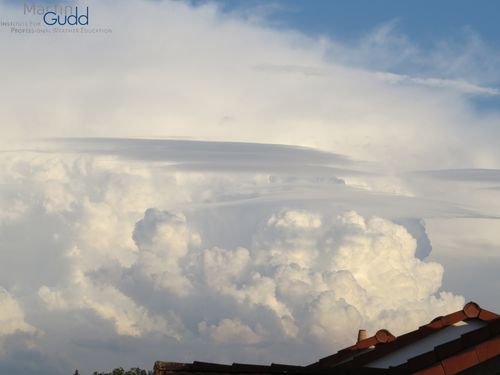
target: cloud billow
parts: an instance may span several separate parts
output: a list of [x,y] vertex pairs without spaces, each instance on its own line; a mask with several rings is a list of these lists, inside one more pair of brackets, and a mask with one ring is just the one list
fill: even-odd
[[[170,310],[160,316],[148,313],[148,305],[134,307],[148,316],[144,321],[140,316],[104,315],[101,304],[89,304],[102,318],[114,320],[119,335],[142,335],[159,332],[175,336],[181,345],[186,345],[186,341],[198,336],[211,345],[255,345],[287,341],[311,341],[332,347],[348,344],[359,327],[375,330],[383,326],[397,334],[403,332],[408,326],[421,324],[439,312],[459,308],[463,303],[463,298],[442,292],[436,295],[441,285],[443,270],[438,263],[424,262],[415,257],[416,241],[404,227],[379,217],[365,218],[353,211],[333,217],[327,217],[303,210],[284,210],[272,215],[255,235],[251,248],[224,249],[219,247],[201,248],[199,234],[194,231],[184,216],[148,208],[143,218],[136,223],[133,236],[138,249],[137,260],[130,267],[166,299],[162,302]],[[125,299],[135,297],[122,295],[112,280],[103,281],[109,308],[119,309]],[[86,279],[85,289],[79,294],[86,294],[99,287],[90,279]],[[221,316],[212,308],[220,304],[233,306]],[[43,286],[41,297],[49,304],[48,290]],[[195,306],[181,303],[183,299],[197,302]],[[165,325],[176,325],[174,331],[165,330]],[[70,305],[58,308],[80,308],[84,306]],[[195,311],[184,311],[182,306],[190,306]],[[102,302],[104,295],[100,294],[95,297]],[[123,305],[129,311],[133,311],[132,306]],[[125,266],[121,271],[125,274],[129,271]],[[128,325],[136,330],[122,329]],[[182,321],[185,316],[194,321]],[[186,327],[197,327],[189,332]],[[261,318],[260,311],[266,312]]]

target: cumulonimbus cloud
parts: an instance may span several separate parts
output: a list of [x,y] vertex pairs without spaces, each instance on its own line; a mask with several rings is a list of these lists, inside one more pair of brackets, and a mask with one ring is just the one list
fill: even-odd
[[[405,227],[389,219],[342,210],[335,212],[271,204],[263,211],[249,201],[244,205],[247,218],[232,215],[230,227],[224,224],[226,206],[211,206],[210,199],[216,203],[221,192],[235,192],[243,186],[252,186],[255,194],[274,181],[248,172],[247,176],[179,171],[157,171],[154,167],[98,157],[74,156],[72,163],[53,155],[28,154],[24,158],[7,160],[1,173],[6,184],[5,204],[11,214],[3,216],[3,222],[15,233],[25,228],[26,223],[36,218],[42,223],[38,246],[53,248],[52,253],[45,254],[47,265],[58,259],[64,272],[50,279],[35,273],[32,281],[22,286],[37,298],[47,316],[61,312],[76,314],[91,311],[101,324],[110,325],[117,337],[147,338],[160,336],[182,347],[204,342],[215,347],[229,345],[247,352],[272,343],[304,345],[313,343],[318,352],[350,343],[356,330],[361,327],[374,330],[384,326],[396,334],[446,311],[458,308],[464,302],[462,297],[441,291],[443,268],[437,263],[425,260],[426,254],[417,254],[417,241]],[[32,248],[29,238],[16,237],[11,246]],[[229,232],[234,230],[245,235],[235,237],[231,246],[227,240]],[[277,185],[284,192],[297,182],[291,181]],[[21,185],[31,188],[13,192]],[[9,286],[16,285],[13,277]],[[24,316],[17,310],[19,320]]]

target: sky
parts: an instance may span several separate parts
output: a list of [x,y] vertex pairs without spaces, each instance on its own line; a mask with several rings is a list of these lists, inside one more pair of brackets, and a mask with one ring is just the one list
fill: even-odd
[[121,366],[151,368],[155,360],[307,364],[354,343],[359,328],[371,335],[383,327],[396,336],[460,308],[470,300],[491,311],[499,312],[500,268],[500,154],[498,146],[500,119],[500,35],[495,19],[499,6],[493,1],[444,1],[439,3],[382,1],[133,1],[91,0],[72,4],[89,11],[89,25],[59,27],[44,25],[40,14],[24,14],[23,2],[1,0],[0,5],[0,234],[0,373],[89,374]]

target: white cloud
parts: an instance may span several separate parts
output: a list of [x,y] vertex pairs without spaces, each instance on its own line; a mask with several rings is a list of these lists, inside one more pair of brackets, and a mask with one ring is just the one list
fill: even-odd
[[[166,1],[160,2],[133,1],[117,10],[112,2],[90,2],[97,22],[114,29],[111,35],[60,35],[53,44],[50,37],[38,35],[13,37],[3,29],[0,38],[6,49],[16,51],[16,62],[6,59],[1,62],[3,71],[20,73],[4,76],[6,85],[25,89],[2,92],[0,105],[6,124],[2,138],[10,147],[19,138],[42,136],[170,137],[213,140],[280,143],[312,146],[366,160],[376,160],[390,167],[449,167],[463,162],[478,166],[479,161],[464,143],[469,131],[462,127],[472,121],[481,132],[489,122],[464,103],[463,93],[494,93],[496,89],[459,75],[445,76],[445,67],[425,74],[410,72],[405,85],[395,85],[380,79],[374,73],[382,69],[351,63],[357,51],[364,57],[377,55],[390,62],[402,56],[404,65],[415,53],[410,42],[387,26],[375,32],[368,42],[342,49],[345,45],[332,40],[308,38],[290,31],[279,31],[220,12],[215,5],[193,7],[186,3]],[[478,137],[476,146],[496,161],[498,153],[492,138],[484,135]],[[140,42],[154,36],[159,47]],[[34,54],[39,56],[36,70],[32,69],[31,59]],[[6,16],[16,17],[15,6],[6,11]],[[432,60],[418,51],[419,60]],[[451,60],[461,62],[458,51]],[[436,90],[436,86],[452,88],[454,90]],[[451,59],[442,57],[434,65]],[[58,103],[58,110],[54,112],[52,103]],[[278,69],[255,69],[264,66]],[[149,19],[145,28],[143,18]],[[16,48],[21,42],[25,48]],[[58,69],[64,60],[64,69]]]
[[217,344],[233,344],[237,345],[248,344],[255,344],[261,341],[261,337],[257,334],[248,326],[238,320],[228,319],[223,319],[219,324],[207,326],[206,322],[201,322],[198,324],[198,328],[201,334],[210,334],[211,340]]
[[498,95],[498,89],[483,85],[498,85],[500,77],[494,67],[499,63],[500,55],[494,45],[489,45],[480,36],[469,27],[456,30],[454,38],[445,39],[437,34],[425,49],[400,31],[399,25],[405,22],[399,19],[393,19],[385,23],[379,25],[356,40],[351,40],[349,44],[332,39],[328,53],[335,61],[373,71],[380,71],[380,75],[390,81],[404,81],[437,87],[445,87],[460,92],[478,95]]
[[27,340],[23,340],[23,345],[25,349],[32,347],[34,344],[33,338],[35,334],[40,333],[35,327],[26,322],[24,310],[16,299],[4,288],[0,286],[0,360],[8,348],[5,347],[5,341],[10,336],[20,334],[26,334]]
[[[442,292],[443,267],[435,261],[444,245],[452,242],[460,254],[467,254],[467,246],[455,244],[462,237],[434,233],[428,239],[423,222],[431,218],[438,229],[449,217],[492,218],[498,210],[498,190],[478,191],[479,187],[404,173],[411,169],[499,168],[497,113],[480,113],[469,104],[470,95],[497,94],[494,69],[479,75],[474,56],[484,55],[487,68],[496,59],[478,39],[470,37],[469,49],[443,48],[444,53],[424,53],[387,24],[354,46],[277,29],[220,12],[215,5],[192,6],[183,2],[152,2],[136,0],[117,8],[114,2],[89,2],[98,24],[114,28],[112,35],[76,36],[11,35],[0,29],[0,43],[10,58],[0,60],[3,84],[12,89],[0,91],[1,130],[0,181],[0,284],[13,293],[0,292],[0,318],[9,322],[0,328],[1,338],[43,331],[47,335],[38,344],[45,358],[65,357],[81,370],[95,371],[89,365],[113,367],[132,358],[125,349],[141,352],[142,365],[151,366],[151,354],[176,353],[181,359],[309,362],[352,342],[359,327],[372,332],[383,327],[397,334],[462,306],[461,290]],[[77,136],[123,138],[64,141],[52,145],[32,138]],[[1,3],[2,17],[17,18],[17,5]],[[498,224],[491,219],[481,233],[498,233]],[[393,69],[414,61],[409,70],[395,76]],[[153,140],[164,137],[190,139],[197,142]],[[426,248],[417,249],[417,240],[424,238]],[[89,334],[99,336],[84,347]],[[448,75],[450,55],[456,58]],[[223,346],[234,358],[219,353]],[[204,359],[210,346],[214,357]],[[468,281],[478,277],[471,271]]]
[[381,72],[376,74],[377,78],[381,79],[381,80],[393,83],[403,83],[416,84],[426,86],[453,90],[467,94],[478,95],[500,95],[500,90],[496,88],[482,86],[463,80],[458,80],[438,78],[428,77],[424,78],[420,77],[413,77],[406,75],[397,74],[391,73]]
[[[287,302],[289,291],[292,302],[305,301],[311,304],[311,317],[307,317],[313,334],[318,336],[320,331],[328,340],[356,330],[356,326],[365,325],[372,327],[383,316],[390,313],[394,322],[386,321],[387,328],[394,330],[396,334],[404,331],[404,324],[396,323],[399,315],[406,316],[414,305],[427,306],[423,309],[433,311],[435,305],[447,305],[452,309],[460,306],[464,300],[458,297],[444,296],[436,299],[434,295],[441,284],[443,270],[439,264],[423,262],[415,257],[416,241],[403,227],[386,220],[375,217],[367,220],[355,212],[347,212],[332,219],[324,218],[322,227],[303,227],[298,230],[294,224],[289,225],[289,231],[278,233],[272,232],[267,242],[259,242],[267,256],[262,263],[274,266],[278,274],[274,276],[281,298]],[[347,314],[345,319],[333,325],[328,323],[332,312],[337,309]],[[285,212],[280,214],[281,218],[294,215],[302,217],[308,213]],[[305,256],[299,257],[288,256],[295,253],[295,249],[300,249]],[[417,324],[424,317],[420,314],[412,323]],[[303,291],[303,296],[297,296],[297,291]],[[292,281],[298,285],[289,286]]]
[[[22,289],[42,303],[42,317],[60,313],[79,314],[90,311],[101,325],[113,327],[106,335],[147,341],[155,338],[165,343],[177,340],[177,345],[231,345],[235,351],[241,343],[240,354],[252,362],[262,345],[310,345],[309,360],[352,342],[356,330],[362,326],[372,332],[384,326],[397,334],[444,313],[460,308],[464,301],[462,297],[440,291],[444,269],[438,264],[421,260],[416,256],[417,242],[404,227],[390,220],[335,208],[327,202],[336,195],[326,197],[313,209],[291,202],[284,204],[279,195],[304,183],[299,179],[274,181],[252,171],[245,173],[207,173],[157,169],[154,164],[115,160],[111,162],[105,157],[62,157],[56,153],[51,155],[20,154],[4,163],[2,175],[8,186],[31,186],[12,196],[6,188],[6,204],[20,200],[26,204],[24,216],[3,220],[11,232],[25,230],[26,222],[31,216],[43,224],[43,234],[37,244],[15,236],[9,246],[49,249],[43,262],[52,266],[51,273],[62,270],[56,277],[48,278],[32,270],[33,280]],[[324,184],[320,178],[319,183],[307,182],[308,189],[328,190],[365,199],[373,194],[341,184]],[[243,189],[250,198],[225,204],[221,197],[238,194]],[[278,351],[270,350],[265,357],[271,361],[275,355],[286,360]],[[375,211],[383,212],[383,206],[395,197],[389,195]],[[7,258],[2,268],[12,268],[13,259]],[[265,205],[255,198],[261,194],[266,198]],[[49,187],[55,187],[63,194],[55,195]],[[83,324],[97,324],[87,316]],[[40,319],[41,329],[52,332]],[[41,173],[52,176],[46,180],[39,177]],[[16,278],[11,278],[10,287],[17,284]],[[275,190],[266,197],[265,190]],[[364,211],[364,203],[357,206]]]
[[199,235],[191,230],[187,225],[185,217],[181,214],[176,215],[148,208],[143,219],[136,224],[133,236],[135,242],[139,250],[139,256],[135,266],[149,278],[153,281],[155,286],[165,288],[180,296],[189,294],[193,287],[190,281],[183,273],[180,262],[187,256],[190,247],[198,247],[200,243]]
[[167,312],[161,317],[151,315],[144,306],[139,306],[129,297],[110,285],[94,285],[86,278],[81,275],[81,280],[75,281],[61,291],[57,289],[53,290],[44,285],[40,288],[38,294],[49,310],[60,309],[68,311],[83,309],[91,309],[101,318],[112,322],[118,335],[139,336],[148,333],[162,334],[179,339],[183,329],[182,324],[174,314]]
[[6,290],[2,287],[0,287],[0,336],[11,335],[17,332],[24,332],[31,333],[35,332],[35,328],[29,324],[24,319],[24,311],[14,297]]

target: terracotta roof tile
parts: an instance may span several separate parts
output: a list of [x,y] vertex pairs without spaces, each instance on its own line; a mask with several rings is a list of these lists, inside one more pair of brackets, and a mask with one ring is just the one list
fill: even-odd
[[481,309],[478,304],[477,304],[473,302],[469,302],[464,306],[463,311],[467,318],[477,318],[479,315],[481,311]]
[[482,362],[500,355],[500,336],[491,340],[482,343],[476,346],[476,352],[479,360]]
[[470,368],[479,363],[479,360],[475,351],[476,350],[470,350],[451,357],[447,358],[442,361],[442,365],[444,369],[446,374],[449,375],[455,374],[463,370]]
[[[431,351],[410,359],[406,363],[394,368],[396,373],[399,371],[404,372],[419,373],[427,368],[433,368],[441,364],[446,374],[456,373],[458,367],[461,371],[500,355],[500,337],[498,337],[497,327],[500,319],[488,322],[487,326],[480,328],[475,331],[464,334],[459,339],[448,342],[435,348]],[[434,363],[432,362],[433,354],[435,359]],[[476,332],[480,332],[477,334],[471,334]]]
[[448,326],[464,320],[468,318],[467,317],[463,310],[458,311],[445,316],[441,318],[442,323],[443,321],[443,326]]
[[[364,366],[397,350],[404,347],[415,343],[422,339],[456,323],[473,319],[478,319],[486,322],[500,319],[500,315],[482,309],[474,302],[470,302],[465,305],[463,309],[453,313],[433,319],[431,322],[418,328],[417,330],[409,332],[396,338],[392,335],[390,340],[383,341],[383,331],[389,332],[385,330],[378,331],[380,340],[376,339],[377,334],[364,340],[357,344],[342,350],[335,354],[324,358],[310,366],[339,366],[349,368]],[[443,358],[463,349],[471,339],[479,335],[478,338],[483,337],[490,334],[483,332],[477,332],[455,340],[449,345],[444,344],[438,347],[436,352],[439,358]],[[367,348],[372,345],[376,345],[372,350],[359,350],[362,348]],[[371,345],[366,346],[369,342]]]
[[423,326],[419,327],[421,329],[425,328],[432,329],[438,329],[443,327],[444,325],[443,316],[439,316],[439,317],[434,318],[431,322]]
[[372,351],[374,347],[376,347],[380,344],[396,341],[396,337],[387,330],[385,329],[381,329],[373,336],[360,341],[353,346],[343,349],[332,355],[322,358],[317,362],[310,365],[307,367],[331,367],[342,362],[353,358],[353,357],[362,353],[368,353]]
[[500,316],[499,315],[489,311],[485,310],[482,309],[479,315],[479,319],[483,320],[484,321],[496,319]]

